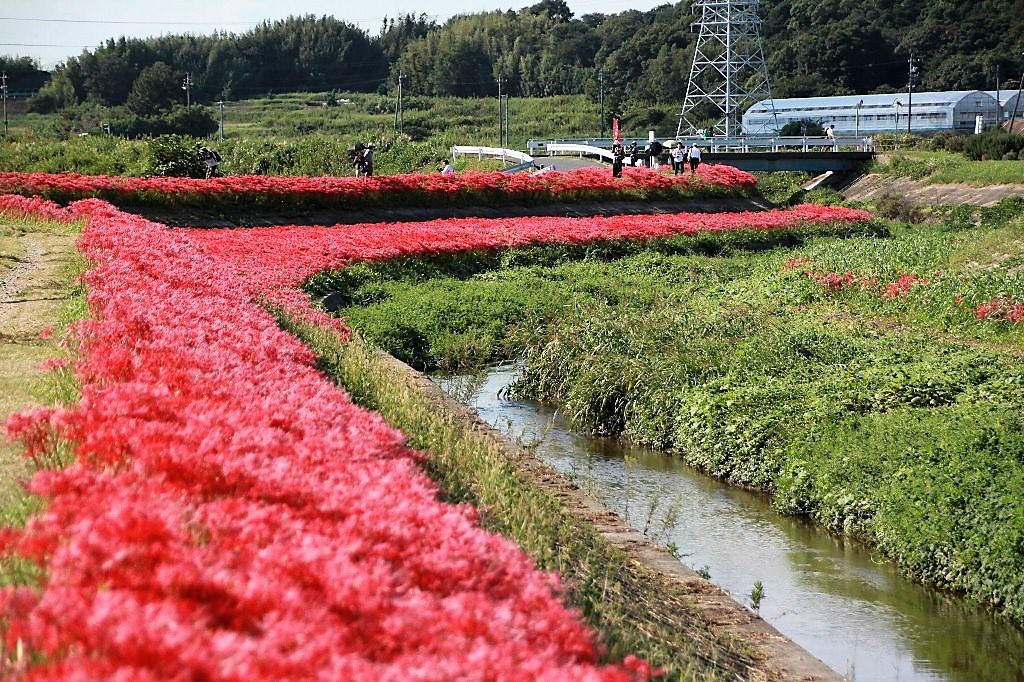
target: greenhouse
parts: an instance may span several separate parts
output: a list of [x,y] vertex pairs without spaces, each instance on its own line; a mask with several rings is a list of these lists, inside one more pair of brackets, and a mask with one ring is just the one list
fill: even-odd
[[1018,90],[1004,90],[1002,91],[987,91],[989,95],[998,96],[1002,111],[1002,120],[1007,121],[1016,114],[1016,119],[1020,120],[1024,115],[1024,99]]
[[994,95],[983,91],[952,91],[948,92],[914,92],[910,98],[906,92],[881,94],[763,100],[751,106],[743,116],[743,132],[748,135],[775,135],[789,122],[820,123],[824,128],[834,125],[836,134],[868,135],[883,132],[903,132],[909,129],[913,132],[934,132],[946,130],[974,132],[980,115],[982,127],[996,124],[999,116],[999,105]]

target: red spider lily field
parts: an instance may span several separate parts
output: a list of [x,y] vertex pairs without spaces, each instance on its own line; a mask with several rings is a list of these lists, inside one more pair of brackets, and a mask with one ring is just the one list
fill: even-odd
[[[73,374],[81,390],[77,404],[24,411],[8,418],[7,429],[39,466],[27,487],[43,504],[24,526],[3,529],[0,544],[5,562],[28,567],[25,579],[0,589],[6,675],[28,679],[645,680],[658,675],[660,663],[629,654],[610,661],[599,635],[565,599],[567,587],[557,573],[542,570],[513,542],[482,528],[473,506],[447,503],[403,434],[354,402],[319,372],[313,352],[278,326],[273,309],[346,338],[346,325],[315,308],[301,286],[315,273],[365,261],[542,244],[575,244],[745,230],[782,231],[820,224],[857,223],[870,218],[866,211],[810,205],[766,212],[572,218],[449,219],[426,222],[240,229],[169,229],[93,197],[186,203],[280,202],[292,206],[433,205],[484,198],[502,203],[542,201],[551,197],[667,196],[749,191],[754,181],[736,170],[708,166],[699,179],[679,181],[652,173],[627,173],[620,185],[593,173],[546,174],[540,178],[473,173],[450,181],[434,176],[358,179],[240,177],[202,181],[0,173],[0,214],[84,223],[78,247],[91,264],[85,278],[89,316],[70,327],[73,361],[52,363],[55,371]],[[73,452],[66,467],[45,466],[59,452]]]
[[596,201],[612,199],[652,200],[715,196],[742,196],[752,191],[756,183],[753,176],[729,166],[705,164],[699,174],[674,177],[643,168],[628,168],[619,179],[600,169],[582,168],[562,173],[512,174],[493,172],[473,172],[450,176],[413,173],[368,177],[301,177],[233,176],[204,179],[157,177],[122,177],[37,173],[0,173],[0,193],[38,196],[64,202],[84,198],[102,198],[117,204],[188,206],[222,209],[257,206],[264,208],[310,208],[413,207],[541,204],[564,201]]

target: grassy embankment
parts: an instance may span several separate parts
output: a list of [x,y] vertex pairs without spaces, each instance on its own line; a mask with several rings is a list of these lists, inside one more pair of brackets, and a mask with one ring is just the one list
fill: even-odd
[[[808,515],[829,528],[870,542],[920,580],[967,593],[1024,622],[1024,461],[1024,326],[1006,319],[1007,301],[1024,302],[1024,225],[1021,202],[1008,202],[994,209],[952,209],[941,223],[925,225],[891,224],[880,233],[838,236],[816,233],[778,244],[673,239],[640,251],[543,249],[429,263],[362,266],[312,280],[312,291],[345,290],[352,304],[341,311],[371,341],[420,367],[467,368],[502,358],[522,357],[525,369],[517,393],[556,404],[581,427],[669,449],[712,474],[772,494],[779,510]],[[1002,311],[977,320],[978,305]]]
[[930,184],[964,184],[976,187],[982,187],[1007,184],[1024,184],[1024,163],[1018,160],[1011,161],[1001,160],[972,161],[959,154],[943,151],[900,151],[887,154],[876,167],[876,171],[899,177],[907,177],[928,182]]

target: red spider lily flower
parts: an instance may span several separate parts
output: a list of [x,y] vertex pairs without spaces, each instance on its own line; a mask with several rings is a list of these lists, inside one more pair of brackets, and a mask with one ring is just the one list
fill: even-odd
[[[16,414],[7,420],[8,433],[23,440],[32,456],[43,456],[59,442],[73,444],[76,461],[68,468],[37,472],[29,486],[47,505],[23,527],[0,534],[0,549],[44,568],[38,588],[0,587],[0,612],[9,651],[20,641],[37,678],[378,679],[455,679],[646,680],[659,672],[633,656],[618,664],[603,664],[595,635],[562,600],[564,589],[557,575],[539,570],[516,545],[479,527],[472,507],[445,504],[402,434],[354,403],[317,371],[313,352],[278,327],[266,304],[345,334],[344,325],[316,310],[299,288],[311,274],[357,261],[540,243],[573,243],[620,238],[643,239],[708,231],[795,229],[807,224],[867,220],[866,212],[815,207],[757,213],[561,218],[472,219],[340,227],[285,226],[244,230],[170,230],[93,198],[61,208],[43,201],[39,210],[86,222],[79,245],[94,266],[84,277],[91,317],[73,326],[82,399],[75,406]],[[364,179],[362,192],[404,182],[442,192],[443,180]],[[295,179],[288,192],[323,191],[316,179]],[[181,191],[186,182],[151,179],[152,191]],[[485,191],[499,180],[482,176],[469,185]],[[255,179],[265,192],[282,191],[276,180]],[[623,183],[651,183],[645,175],[629,173]],[[114,192],[133,182],[109,179]],[[60,175],[68,184],[93,182]],[[336,191],[358,191],[345,182]]]

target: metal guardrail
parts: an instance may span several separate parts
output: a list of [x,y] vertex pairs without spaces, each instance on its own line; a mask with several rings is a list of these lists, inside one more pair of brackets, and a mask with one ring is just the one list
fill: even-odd
[[513,174],[531,170],[536,167],[534,161],[532,160],[504,169],[501,172],[508,174]]
[[485,157],[496,158],[500,158],[507,163],[509,159],[513,160],[520,164],[532,163],[535,159],[530,154],[514,150],[495,147],[455,145],[451,149],[451,155],[453,159],[458,155],[469,156],[475,156],[479,159]]
[[545,150],[549,155],[568,154],[577,154],[582,157],[585,156],[596,156],[610,162],[614,160],[611,150],[587,144],[550,142],[545,145]]

